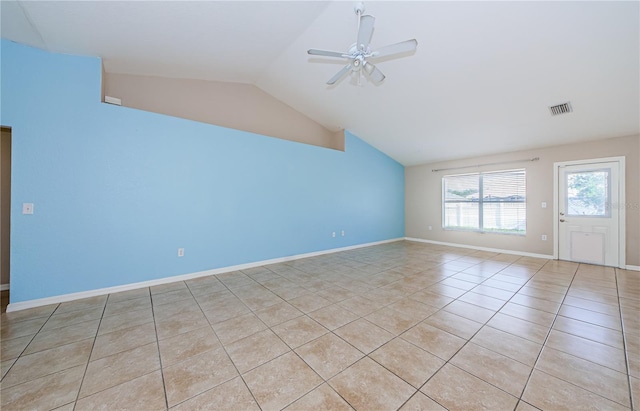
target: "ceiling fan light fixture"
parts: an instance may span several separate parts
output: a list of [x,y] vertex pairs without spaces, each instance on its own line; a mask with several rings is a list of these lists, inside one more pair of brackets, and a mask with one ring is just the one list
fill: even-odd
[[358,30],[356,43],[352,45],[348,52],[343,53],[332,51],[313,49],[308,49],[308,54],[332,57],[344,58],[350,60],[350,63],[342,69],[326,83],[331,86],[351,72],[355,72],[359,73],[363,68],[369,75],[369,79],[375,83],[381,83],[385,78],[384,74],[372,64],[367,61],[368,58],[374,59],[378,57],[389,56],[396,54],[414,52],[417,47],[417,41],[413,39],[383,47],[377,51],[372,51],[369,46],[374,29],[375,17],[368,15],[363,15],[365,5],[361,2],[357,2],[354,10],[358,18]]
[[366,61],[363,67],[365,72],[370,75],[373,71],[375,68],[375,66],[369,63],[366,63]]
[[362,56],[357,56],[354,60],[352,64],[354,70],[360,70],[365,63],[366,65],[366,62]]

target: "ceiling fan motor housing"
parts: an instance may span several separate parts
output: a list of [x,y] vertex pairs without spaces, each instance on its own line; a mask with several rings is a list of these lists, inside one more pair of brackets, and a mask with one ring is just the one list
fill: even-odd
[[385,78],[384,74],[373,64],[366,59],[415,51],[417,44],[417,40],[413,39],[383,47],[375,51],[371,51],[370,44],[370,40],[373,33],[375,18],[370,15],[363,15],[364,9],[364,4],[360,2],[355,5],[354,10],[358,17],[358,30],[356,43],[352,45],[347,53],[315,49],[309,49],[308,54],[348,59],[349,63],[345,66],[326,83],[332,85],[342,78],[346,76],[351,72],[357,72],[359,75],[363,70],[374,83],[381,83]]

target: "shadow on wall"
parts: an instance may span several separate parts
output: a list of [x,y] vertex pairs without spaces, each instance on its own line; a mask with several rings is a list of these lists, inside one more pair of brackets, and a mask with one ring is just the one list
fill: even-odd
[[345,151],[344,130],[331,131],[253,85],[188,79],[179,79],[123,74],[103,73],[104,95],[119,98],[124,106],[178,117],[288,140]]

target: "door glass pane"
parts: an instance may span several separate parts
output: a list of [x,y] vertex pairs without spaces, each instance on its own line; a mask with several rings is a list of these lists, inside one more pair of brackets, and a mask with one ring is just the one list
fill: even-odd
[[609,217],[609,189],[610,169],[603,169],[572,173],[566,173],[566,185],[567,189],[566,208],[568,216],[580,216]]

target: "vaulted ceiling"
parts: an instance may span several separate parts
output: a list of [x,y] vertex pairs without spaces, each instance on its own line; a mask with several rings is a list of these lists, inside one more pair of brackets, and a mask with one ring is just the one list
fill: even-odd
[[[418,41],[417,52],[394,59],[382,58],[376,65],[388,78],[378,86],[364,78],[348,77],[331,87],[324,83],[346,63],[337,59],[308,56],[305,51],[310,48],[345,51],[355,42],[357,20],[352,1],[315,2],[311,1],[27,1],[2,0],[2,37],[51,51],[101,57],[107,72],[247,83],[255,85],[328,128],[347,129],[405,165],[409,165],[640,133],[640,2],[489,2],[367,1],[365,13],[377,17],[371,44],[374,48],[412,38]],[[551,117],[548,106],[570,101],[575,112]]]

